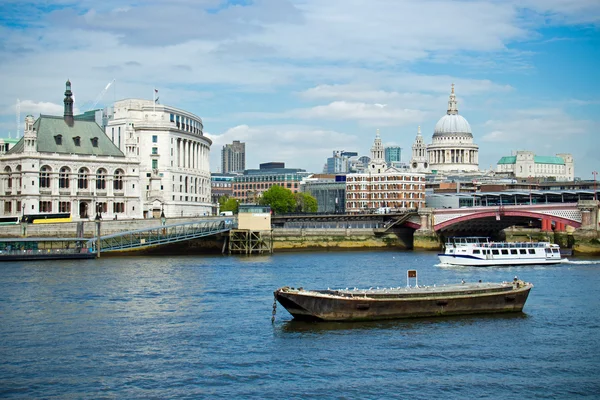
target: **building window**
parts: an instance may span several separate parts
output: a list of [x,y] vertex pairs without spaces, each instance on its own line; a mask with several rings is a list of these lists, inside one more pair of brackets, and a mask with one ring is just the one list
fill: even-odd
[[106,188],[106,176],[107,174],[105,169],[102,168],[97,170],[96,177],[96,189],[101,190],[105,190]]
[[78,172],[78,189],[87,189],[88,187],[88,170],[85,168],[80,168]]
[[157,135],[153,135],[152,138],[152,143],[157,143],[158,141],[157,139]]
[[56,146],[57,145],[62,145],[62,135],[59,134],[59,135],[54,136]]
[[59,172],[59,188],[62,189],[68,189],[70,186],[69,179],[70,169],[67,167],[62,167]]
[[158,149],[157,147],[153,147],[152,150],[152,154],[154,155],[158,154]]
[[99,211],[101,213],[106,213],[108,209],[107,207],[107,203],[105,202],[97,202],[96,207],[97,205],[97,211]]
[[117,214],[118,213],[124,213],[125,211],[125,207],[123,202],[116,202],[114,203],[113,204],[113,213]]
[[51,169],[47,166],[43,166],[40,170],[39,183],[39,187],[42,188],[50,188],[50,173]]
[[74,144],[76,146],[80,146],[80,138],[81,137],[77,136],[73,138]]
[[114,135],[114,127],[110,128],[112,129],[112,136],[111,134],[112,138],[112,142],[114,143],[115,138]]
[[94,147],[98,147],[98,137],[94,137],[91,140],[93,148]]
[[71,211],[71,203],[67,201],[63,201],[59,202],[59,212],[64,213],[70,213]]
[[51,201],[40,201],[39,204],[39,211],[42,212],[52,212],[52,205]]
[[117,191],[119,191],[123,190],[123,179],[124,173],[122,170],[118,169],[117,171],[116,169],[113,179],[113,189]]
[[154,159],[153,161],[152,159],[152,167],[153,169],[157,169],[158,167],[158,160]]

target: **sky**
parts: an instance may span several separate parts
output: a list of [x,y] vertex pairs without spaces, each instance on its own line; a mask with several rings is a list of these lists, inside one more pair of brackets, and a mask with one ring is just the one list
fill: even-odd
[[498,159],[520,149],[541,155],[574,154],[576,177],[593,180],[593,171],[600,171],[600,0],[239,0],[235,1],[213,0],[3,0],[0,10],[0,137],[17,136],[16,99],[20,100],[20,115],[62,115],[65,80],[71,80],[77,110],[109,106],[116,100],[131,98],[151,99],[156,87],[160,103],[189,111],[203,119],[205,135],[211,138],[211,172],[219,172],[221,148],[236,139],[246,143],[246,168],[258,168],[259,162],[284,161],[287,167],[319,172],[334,150],[356,151],[361,155],[368,155],[378,128],[384,145],[401,145],[403,161],[410,161],[411,149],[419,125],[426,143],[430,143],[435,124],[446,112],[451,83],[455,84],[459,113],[469,121],[478,150],[481,170],[495,169]]

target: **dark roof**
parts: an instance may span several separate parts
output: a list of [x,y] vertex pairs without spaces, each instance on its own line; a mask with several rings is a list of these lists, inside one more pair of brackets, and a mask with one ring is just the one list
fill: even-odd
[[[73,125],[69,126],[62,116],[50,116],[42,115],[34,122],[34,128],[37,133],[37,151],[45,153],[57,153],[106,156],[125,157],[123,153],[109,138],[98,124],[94,121],[93,116],[83,114],[74,117]],[[13,154],[22,153],[24,146],[22,137],[19,142],[6,153]],[[93,146],[93,139],[97,138],[97,147]],[[60,135],[62,137],[59,145],[56,137]],[[79,137],[79,145],[76,145],[75,138]]]

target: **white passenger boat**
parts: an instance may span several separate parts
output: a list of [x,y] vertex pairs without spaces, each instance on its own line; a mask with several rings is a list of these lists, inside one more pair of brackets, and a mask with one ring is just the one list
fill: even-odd
[[492,242],[486,237],[451,237],[445,245],[445,252],[438,255],[441,263],[451,265],[474,266],[497,266],[520,265],[533,265],[556,264],[561,262],[560,246],[547,242]]

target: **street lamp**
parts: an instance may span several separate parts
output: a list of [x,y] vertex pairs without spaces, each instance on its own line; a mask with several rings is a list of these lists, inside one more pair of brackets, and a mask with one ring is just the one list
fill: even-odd
[[164,226],[166,222],[166,218],[164,212],[164,206],[165,205],[161,204],[161,212],[160,216],[162,225]]
[[101,205],[100,203],[96,203],[96,215],[95,220],[98,221],[102,219],[101,214]]

